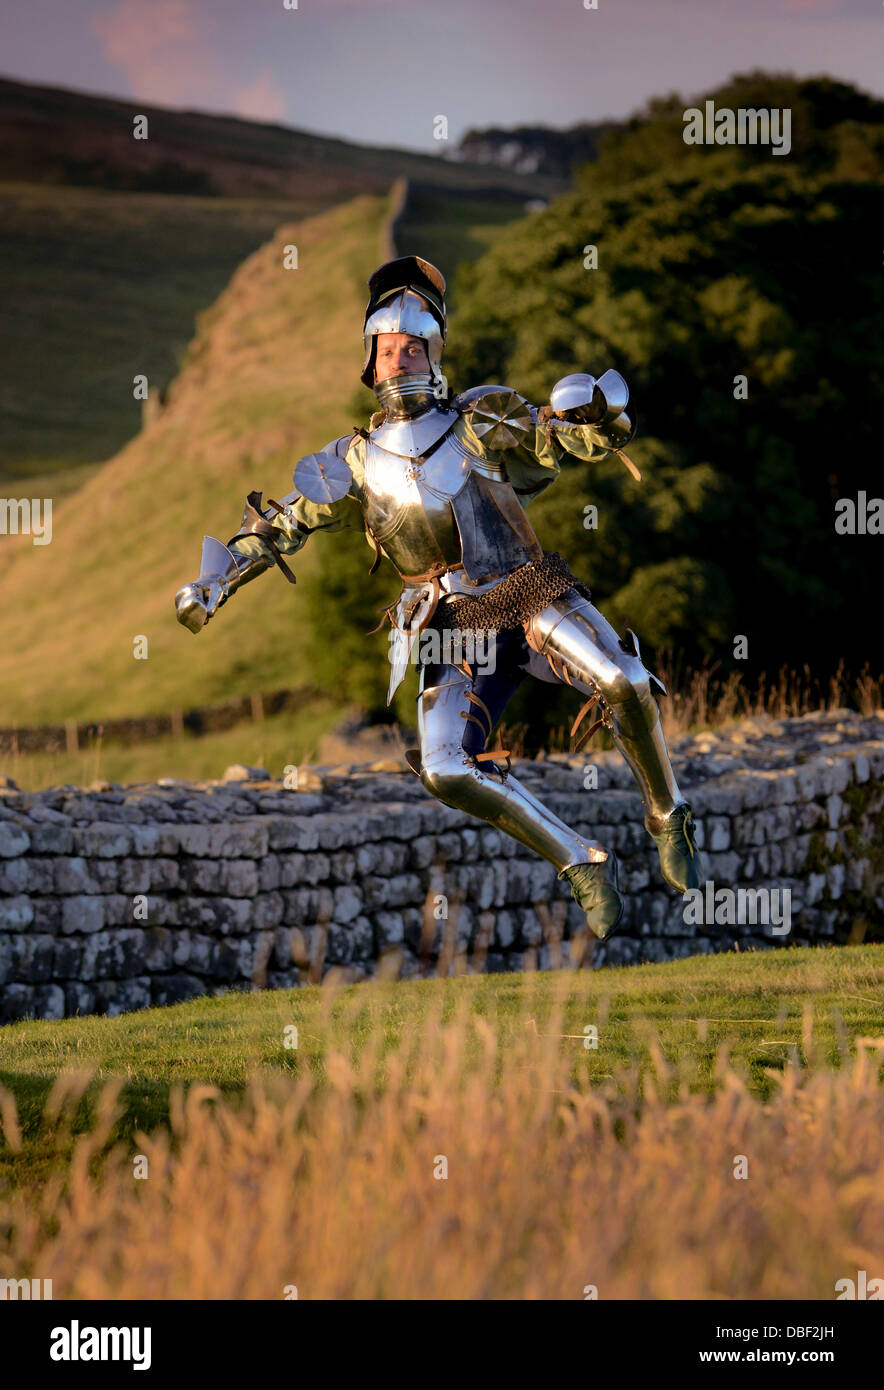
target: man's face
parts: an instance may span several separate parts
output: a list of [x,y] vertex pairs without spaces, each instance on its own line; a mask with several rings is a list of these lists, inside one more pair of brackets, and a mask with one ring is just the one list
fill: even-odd
[[429,372],[429,363],[424,342],[421,338],[403,333],[382,333],[377,335],[375,359],[375,384],[390,378],[407,373]]

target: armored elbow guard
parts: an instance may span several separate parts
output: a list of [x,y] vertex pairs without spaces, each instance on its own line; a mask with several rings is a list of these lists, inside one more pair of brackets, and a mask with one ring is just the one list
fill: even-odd
[[[265,542],[271,552],[274,562],[291,584],[296,584],[296,578],[285,562],[278,548],[278,538],[283,534],[280,529],[273,526],[268,517],[261,509],[262,492],[254,491],[247,496],[240,531],[227,542],[228,546],[237,540],[253,534]],[[286,509],[269,497],[268,504],[279,515]],[[245,582],[254,575],[244,572],[239,582]],[[265,561],[256,573],[268,568]],[[233,557],[237,560],[243,557]]]

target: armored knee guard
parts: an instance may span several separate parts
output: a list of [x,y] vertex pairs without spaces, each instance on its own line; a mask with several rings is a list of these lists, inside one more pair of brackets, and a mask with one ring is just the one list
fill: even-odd
[[496,768],[494,756],[467,751],[463,741],[470,720],[480,726],[482,748],[490,730],[472,699],[471,680],[453,666],[434,671],[431,682],[424,667],[418,706],[418,724],[421,744],[419,774],[426,789],[439,800],[491,824],[553,863],[560,872],[570,866],[604,861],[607,853],[596,841],[579,836],[528,791],[510,772]]
[[661,681],[645,669],[635,635],[629,630],[627,639],[621,639],[601,613],[588,601],[572,590],[553,602],[526,625],[526,637],[533,649],[546,657],[554,673],[565,682],[597,698],[605,724],[639,785],[649,820],[655,825],[683,802],[670,762],[652,686],[666,693]]

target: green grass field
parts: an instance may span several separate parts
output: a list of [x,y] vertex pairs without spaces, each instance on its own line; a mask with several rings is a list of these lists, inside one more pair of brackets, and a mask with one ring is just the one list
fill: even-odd
[[152,780],[160,776],[173,776],[190,780],[219,779],[229,765],[236,763],[264,767],[274,776],[281,776],[285,765],[320,761],[317,752],[321,737],[332,730],[347,713],[347,707],[331,699],[312,701],[295,711],[267,717],[261,721],[243,721],[228,730],[197,735],[186,731],[182,735],[158,737],[129,745],[92,738],[76,753],[0,753],[0,775],[11,777],[19,787],[31,790],[62,785],[88,786],[98,780],[122,784]]
[[[121,1016],[14,1023],[0,1031],[0,1085],[9,1089],[18,1104],[25,1145],[17,1157],[0,1146],[0,1181],[17,1186],[41,1180],[57,1157],[53,1128],[39,1123],[43,1107],[56,1078],[65,1071],[89,1068],[95,1075],[75,1133],[88,1128],[92,1115],[89,1098],[108,1077],[125,1077],[124,1112],[115,1136],[124,1140],[168,1122],[170,1089],[176,1083],[209,1082],[231,1097],[242,1095],[250,1074],[291,1076],[306,1068],[322,1077],[326,1049],[341,1042],[356,1055],[374,1038],[385,1056],[419,1035],[440,1003],[444,1021],[466,1000],[472,1020],[495,1019],[500,1075],[506,1074],[508,1048],[527,1027],[545,1035],[559,996],[563,1004],[560,1046],[572,1057],[571,1074],[601,1085],[637,1064],[645,1068],[657,1046],[672,1071],[672,1096],[683,1079],[691,1091],[711,1093],[716,1088],[716,1060],[723,1044],[755,1095],[765,1098],[790,1058],[814,1069],[843,1066],[856,1052],[856,1039],[884,1033],[884,945],[830,949],[803,948],[694,958],[665,964],[596,971],[464,976],[449,978],[230,994]],[[584,1047],[586,1025],[598,1027],[598,1049]],[[285,1047],[285,1028],[298,1028],[298,1050]]]

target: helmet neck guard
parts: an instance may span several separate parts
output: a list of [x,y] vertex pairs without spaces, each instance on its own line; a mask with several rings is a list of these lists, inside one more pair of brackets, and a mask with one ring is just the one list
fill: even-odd
[[440,397],[439,387],[432,374],[427,372],[401,374],[387,379],[375,385],[374,389],[380,405],[386,412],[388,419],[394,420],[412,418],[423,413],[437,404]]

